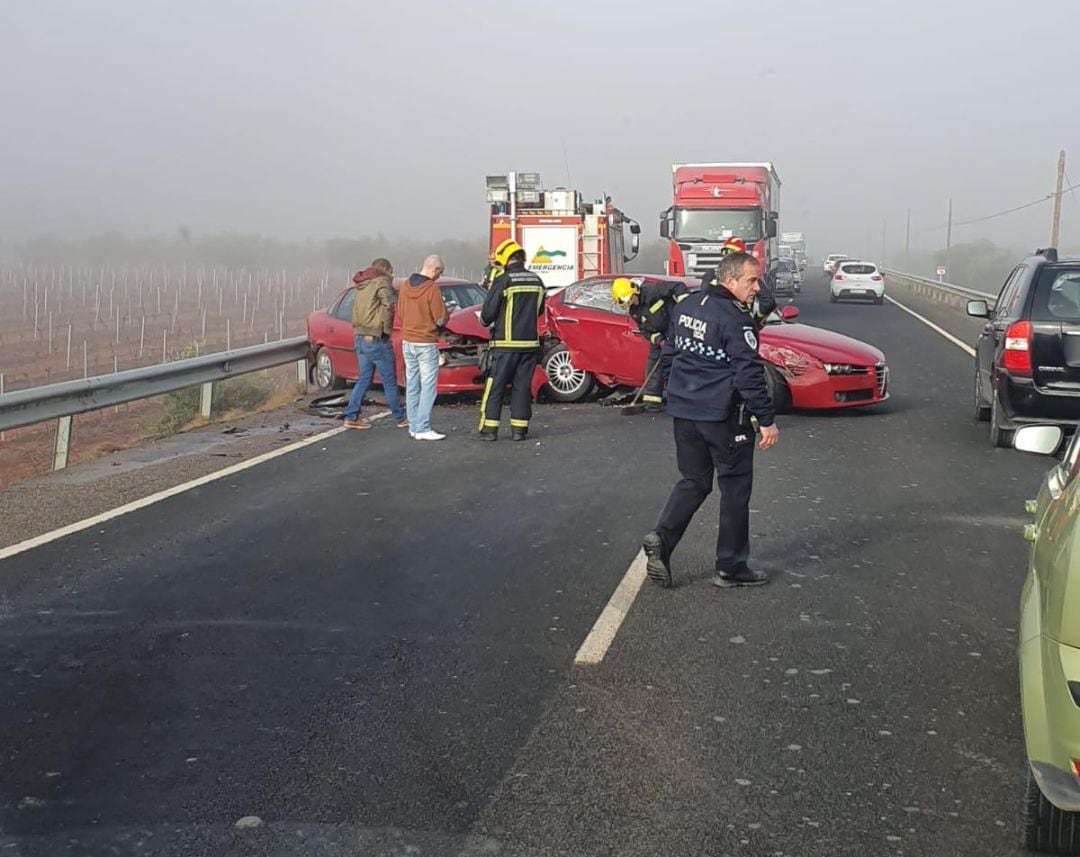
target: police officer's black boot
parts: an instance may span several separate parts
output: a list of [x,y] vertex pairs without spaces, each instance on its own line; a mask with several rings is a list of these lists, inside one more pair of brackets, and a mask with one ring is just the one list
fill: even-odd
[[512,430],[512,441],[523,441],[527,440],[528,434],[528,429],[516,429],[516,428]]

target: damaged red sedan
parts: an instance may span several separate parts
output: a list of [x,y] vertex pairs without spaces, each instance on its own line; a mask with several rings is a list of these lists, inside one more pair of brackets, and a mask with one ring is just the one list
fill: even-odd
[[[598,385],[606,387],[642,385],[648,344],[631,318],[611,301],[611,276],[584,280],[548,295],[544,324],[543,376],[534,380],[534,393],[544,385],[555,400],[568,402],[584,400]],[[778,411],[844,408],[876,404],[888,398],[889,373],[883,353],[869,344],[831,331],[792,322],[799,312],[791,305],[773,315],[760,334],[760,352],[766,363],[766,379]],[[643,276],[633,278],[642,283],[658,282],[671,277]],[[701,285],[697,279],[680,278],[695,290]]]
[[[440,365],[437,390],[439,394],[483,391],[483,380],[479,375],[479,350],[487,337],[487,332],[469,312],[456,310],[481,304],[485,296],[484,290],[476,283],[452,278],[442,278],[437,282],[452,318],[438,344]],[[320,390],[340,389],[358,378],[358,362],[355,349],[352,316],[355,288],[349,287],[338,295],[327,308],[312,312],[308,317],[309,362],[312,380]],[[401,345],[401,320],[396,317],[391,338],[396,360],[398,384],[403,386],[405,377]],[[399,289],[404,280],[400,278],[394,281],[394,290]],[[376,383],[383,383],[376,371]]]

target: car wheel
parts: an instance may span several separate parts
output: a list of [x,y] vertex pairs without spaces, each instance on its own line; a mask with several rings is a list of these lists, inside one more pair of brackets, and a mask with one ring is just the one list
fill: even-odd
[[995,391],[992,395],[990,422],[990,434],[992,443],[997,447],[1011,447],[1013,432],[1002,427],[1000,423],[1000,412],[997,393]]
[[1080,855],[1080,813],[1061,810],[1048,801],[1041,791],[1029,765],[1027,775],[1022,821],[1024,844],[1029,850],[1058,855]]
[[831,303],[837,303],[838,299],[835,293],[832,293],[830,290],[830,294],[829,299]]
[[591,374],[575,366],[568,348],[562,343],[549,350],[543,359],[543,366],[552,398],[560,402],[575,402],[583,400],[593,389],[595,381]]
[[767,390],[773,403],[774,411],[778,414],[791,412],[792,407],[792,398],[789,386],[778,370],[773,365],[766,363],[765,369]]
[[323,347],[317,351],[313,372],[313,381],[318,390],[326,391],[344,388],[344,381],[336,375],[333,366],[332,360],[327,348]]
[[979,380],[979,371],[977,366],[974,377],[973,403],[974,405],[974,417],[977,422],[985,422],[989,420],[991,416],[991,407],[985,404],[981,395]]
[[875,297],[875,304],[880,305],[884,304],[884,296],[879,296]]

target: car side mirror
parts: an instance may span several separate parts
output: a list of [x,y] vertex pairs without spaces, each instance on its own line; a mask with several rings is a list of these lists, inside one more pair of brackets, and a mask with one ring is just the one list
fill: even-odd
[[967,315],[977,318],[989,318],[990,313],[988,303],[984,300],[972,300],[967,302],[966,309]]
[[785,321],[790,321],[796,318],[801,314],[798,308],[792,305],[789,305],[781,308],[780,313],[781,318]]
[[1022,427],[1015,432],[1013,439],[1014,448],[1020,451],[1034,453],[1042,455],[1052,455],[1056,453],[1064,436],[1061,428],[1057,426],[1041,425],[1032,425]]

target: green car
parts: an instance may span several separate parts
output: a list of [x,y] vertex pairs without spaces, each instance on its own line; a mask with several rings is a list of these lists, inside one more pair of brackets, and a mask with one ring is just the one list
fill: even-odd
[[[1025,527],[1025,537],[1033,543],[1029,571],[1022,591],[1019,630],[1019,657],[1021,701],[1028,766],[1028,776],[1024,810],[1024,835],[1027,848],[1053,854],[1080,855],[1080,513],[1080,442],[1080,432],[1075,433],[1060,462],[1049,471],[1036,500],[1026,503],[1026,510],[1035,520]],[[1016,449],[1050,455],[1057,452],[1063,440],[1062,429],[1052,426],[1029,426],[1018,429],[1012,442]]]

